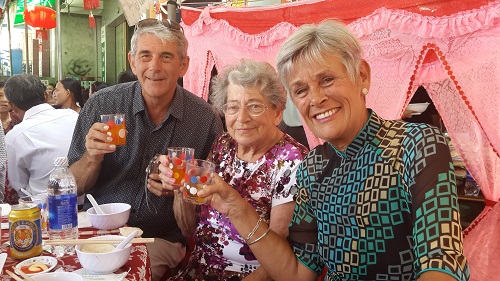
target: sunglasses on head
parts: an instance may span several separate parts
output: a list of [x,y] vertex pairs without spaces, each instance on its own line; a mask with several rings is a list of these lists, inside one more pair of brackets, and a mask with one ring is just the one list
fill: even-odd
[[136,26],[139,28],[155,26],[156,25],[161,24],[166,27],[170,29],[183,32],[183,30],[180,24],[174,21],[172,21],[168,19],[160,20],[153,18],[148,18],[142,20],[138,22]]

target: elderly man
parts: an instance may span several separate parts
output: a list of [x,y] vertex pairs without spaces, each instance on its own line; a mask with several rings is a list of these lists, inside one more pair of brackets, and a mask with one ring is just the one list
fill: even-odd
[[[177,80],[185,74],[189,63],[187,52],[188,43],[178,24],[174,22],[147,19],[139,22],[131,41],[131,50],[128,55],[129,62],[134,73],[139,81],[115,85],[101,90],[90,98],[80,114],[69,153],[70,168],[76,177],[79,195],[86,193],[92,194],[98,203],[121,202],[130,204],[133,208],[127,225],[142,228],[144,237],[155,237],[155,244],[148,244],[149,256],[152,264],[153,280],[159,280],[165,271],[176,266],[184,258],[186,240],[178,226],[184,219],[180,210],[174,207],[180,198],[172,192],[163,192],[158,196],[150,192],[145,185],[146,169],[150,160],[157,154],[165,154],[168,146],[181,146],[195,148],[195,158],[206,159],[212,144],[222,132],[222,122],[211,106],[207,102],[177,85]],[[127,145],[118,147],[109,143],[111,137],[106,134],[109,125],[100,122],[100,114],[124,113],[126,117]],[[84,209],[91,207],[88,201],[84,204]]]
[[8,163],[8,174],[10,187],[17,191],[19,195],[23,195],[21,188],[25,189],[34,194],[44,193],[47,189],[48,179],[53,166],[54,158],[67,155],[78,115],[74,110],[57,110],[47,103],[47,96],[45,88],[40,79],[32,75],[23,74],[10,77],[5,83],[4,92],[14,112],[23,121],[9,131],[5,138]]

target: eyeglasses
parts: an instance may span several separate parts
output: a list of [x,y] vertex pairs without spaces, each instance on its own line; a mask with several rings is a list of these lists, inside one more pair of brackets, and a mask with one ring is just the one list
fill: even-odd
[[[269,107],[262,103],[257,102],[253,102],[244,106],[245,109],[248,114],[254,117],[260,116],[260,115],[264,113],[264,111],[268,109],[268,108]],[[242,107],[241,105],[237,103],[231,102],[232,103],[227,103],[222,106],[222,111],[226,114],[230,116],[234,116],[237,115]]]
[[154,18],[149,18],[141,20],[137,23],[136,27],[141,28],[154,26],[160,24],[170,29],[183,32],[182,26],[178,23],[174,21],[172,21],[168,19],[163,20],[159,20]]

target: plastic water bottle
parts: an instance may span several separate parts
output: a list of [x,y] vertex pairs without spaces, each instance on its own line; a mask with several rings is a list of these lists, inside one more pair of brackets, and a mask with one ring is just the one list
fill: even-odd
[[[57,157],[54,161],[54,169],[49,177],[48,190],[47,188],[49,220],[48,218],[49,239],[78,239],[78,221],[77,214],[78,210],[77,199],[77,190],[75,178],[68,167],[68,159],[65,157]],[[65,254],[73,255],[75,252],[75,245],[56,245],[52,247],[52,253],[59,257]]]

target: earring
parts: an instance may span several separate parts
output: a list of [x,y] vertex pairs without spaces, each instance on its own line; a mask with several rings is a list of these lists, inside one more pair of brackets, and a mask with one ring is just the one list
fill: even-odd
[[368,89],[366,88],[364,88],[361,90],[362,94],[366,96],[368,93]]

